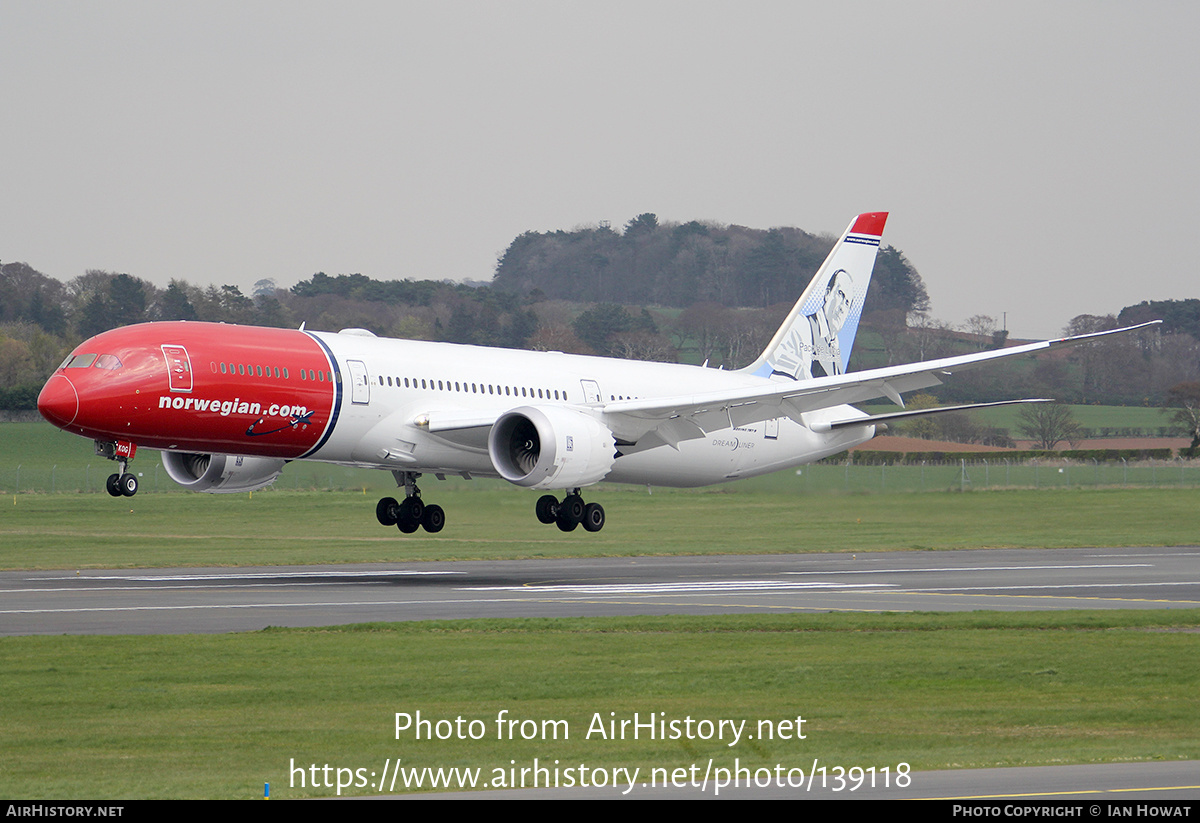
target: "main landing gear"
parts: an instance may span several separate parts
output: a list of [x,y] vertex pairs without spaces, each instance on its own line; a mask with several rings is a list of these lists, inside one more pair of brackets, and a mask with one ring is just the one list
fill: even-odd
[[[386,526],[396,526],[401,533],[410,534],[423,527],[429,533],[439,533],[445,525],[445,514],[442,507],[434,504],[426,505],[416,484],[419,473],[414,472],[394,471],[398,485],[404,487],[405,495],[403,502],[391,497],[380,498],[376,507],[376,517],[380,524]],[[572,489],[561,501],[552,495],[543,495],[536,503],[536,513],[538,520],[544,524],[556,524],[561,531],[568,532],[581,525],[587,532],[599,532],[603,527],[606,519],[604,509],[597,503],[585,503],[580,494],[580,489]]]
[[396,526],[401,533],[410,534],[422,527],[429,533],[436,533],[441,531],[445,524],[445,513],[439,505],[426,505],[421,498],[421,493],[416,484],[419,473],[397,471],[393,473],[399,485],[404,487],[406,496],[403,502],[398,502],[395,498],[387,497],[380,499],[376,508],[376,516],[382,526]]
[[556,524],[561,531],[568,532],[574,530],[579,524],[588,532],[599,532],[605,524],[605,514],[603,508],[597,503],[585,504],[578,488],[570,491],[560,503],[553,495],[543,495],[536,503],[536,514],[539,521],[544,524]]
[[136,445],[132,443],[123,441],[104,441],[96,440],[95,445],[95,452],[98,456],[102,456],[117,462],[120,471],[109,476],[106,481],[106,490],[112,497],[133,497],[138,491],[138,480],[135,474],[128,471],[128,465],[136,453]]

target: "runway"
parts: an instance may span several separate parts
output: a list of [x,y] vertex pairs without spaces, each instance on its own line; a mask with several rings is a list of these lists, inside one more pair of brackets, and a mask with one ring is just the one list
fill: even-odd
[[59,634],[169,634],[249,631],[271,626],[320,626],[362,622],[434,619],[842,611],[920,611],[1193,608],[1200,606],[1200,548],[1193,547],[1109,549],[993,550],[926,552],[442,562],[335,566],[133,570],[11,571],[0,573],[0,635]]

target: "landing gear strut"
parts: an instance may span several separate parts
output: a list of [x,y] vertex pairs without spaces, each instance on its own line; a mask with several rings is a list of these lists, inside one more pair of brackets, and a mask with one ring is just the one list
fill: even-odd
[[116,461],[119,467],[119,472],[109,476],[106,481],[106,490],[113,497],[133,497],[138,491],[138,481],[136,475],[128,471],[128,465],[136,453],[136,445],[130,442],[122,441],[104,441],[96,440],[95,445],[95,454]]
[[413,472],[393,471],[397,484],[405,489],[405,498],[402,503],[391,497],[386,497],[379,500],[376,509],[377,520],[384,526],[396,526],[401,533],[410,534],[422,527],[429,533],[435,533],[441,531],[445,524],[445,513],[439,505],[425,505],[415,481],[421,474]]
[[552,495],[543,495],[537,502],[535,509],[538,520],[544,524],[556,524],[561,531],[568,532],[573,530],[580,524],[586,531],[597,532],[603,528],[605,521],[605,514],[602,507],[597,503],[585,504],[578,489],[574,489],[560,502]]

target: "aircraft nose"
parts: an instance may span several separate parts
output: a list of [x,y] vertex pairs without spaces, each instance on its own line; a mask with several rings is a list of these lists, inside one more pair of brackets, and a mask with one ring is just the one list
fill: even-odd
[[38,396],[37,407],[42,416],[57,427],[62,428],[72,423],[78,414],[79,405],[77,392],[69,379],[61,374],[55,374],[47,382]]

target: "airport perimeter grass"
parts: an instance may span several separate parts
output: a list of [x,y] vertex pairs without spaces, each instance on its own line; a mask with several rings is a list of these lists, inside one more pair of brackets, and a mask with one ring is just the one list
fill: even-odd
[[264,565],[547,557],[906,550],[1017,547],[1192,545],[1200,534],[1200,491],[1193,489],[1072,489],[870,494],[796,494],[764,490],[753,481],[712,490],[667,492],[611,487],[589,490],[588,498],[604,504],[609,522],[600,533],[569,532],[537,523],[532,512],[535,495],[500,484],[477,481],[437,487],[426,496],[446,507],[448,522],[443,533],[403,535],[374,521],[375,496],[348,492],[269,492],[233,495],[141,494],[132,499],[93,495],[12,495],[0,500],[0,569]]
[[[255,798],[269,781],[273,798],[335,795],[335,788],[301,786],[292,763],[381,772],[388,757],[410,768],[479,767],[488,781],[496,768],[544,766],[627,768],[665,768],[746,767],[872,767],[925,769],[1200,758],[1199,610],[1103,612],[743,616],[461,621],[265,631],[222,636],[14,637],[0,639],[0,671],[4,671],[0,796],[34,798]],[[669,720],[747,720],[746,731],[756,734],[759,722],[805,719],[803,740],[647,740],[586,738],[593,717],[631,719],[634,713]],[[482,720],[483,740],[416,741],[409,731],[396,740],[395,712],[417,713],[427,720]],[[515,720],[566,720],[568,739],[497,740],[495,719],[503,709]],[[375,794],[360,785],[352,794]]]
[[[90,443],[41,423],[0,423],[0,568],[164,567],[188,565],[258,565],[571,556],[975,548],[980,547],[1171,545],[1196,543],[1200,527],[1196,470],[1189,465],[1099,467],[969,467],[967,483],[959,466],[878,467],[809,466],[701,490],[671,490],[602,485],[586,489],[586,499],[604,504],[609,522],[600,534],[564,533],[535,522],[533,508],[537,494],[500,481],[422,478],[426,500],[444,506],[448,523],[443,533],[404,535],[376,524],[373,507],[380,496],[398,494],[388,473],[309,463],[289,464],[276,488],[253,494],[200,495],[177,491],[152,451],[133,463],[142,476],[142,489],[135,498],[113,499],[99,491],[113,464],[90,455]],[[961,494],[960,489],[1010,481],[1016,486],[1041,486]],[[1077,488],[1103,482],[1153,483],[1160,488]]]

